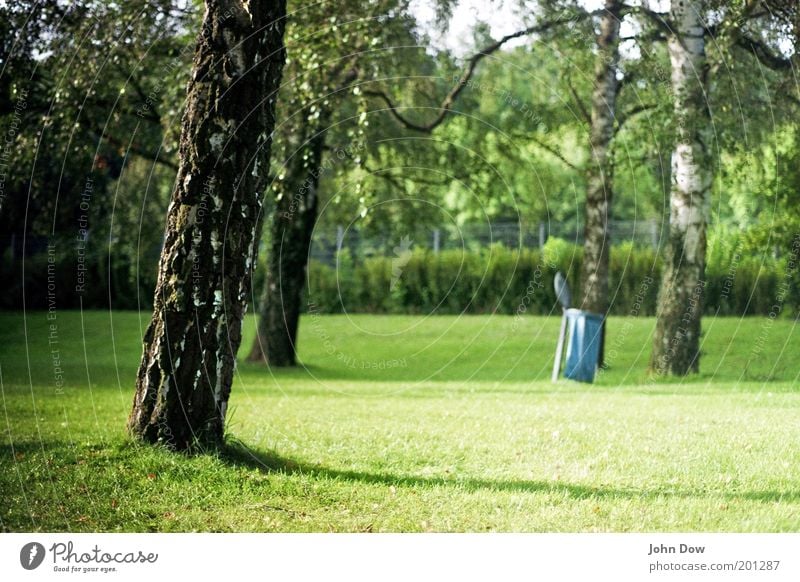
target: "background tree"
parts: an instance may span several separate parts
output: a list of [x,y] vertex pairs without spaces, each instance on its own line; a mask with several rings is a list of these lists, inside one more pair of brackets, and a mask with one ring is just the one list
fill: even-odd
[[[619,34],[621,18],[621,3],[615,0],[605,0],[605,11],[600,18],[599,33],[596,37],[597,50],[592,93],[589,147],[591,158],[587,168],[585,214],[584,245],[581,278],[583,295],[582,308],[606,316],[609,305],[609,249],[611,242],[609,235],[609,222],[613,197],[613,156],[609,150],[615,129],[616,103],[619,86],[618,72],[619,54]],[[599,364],[603,364],[603,351],[606,323],[604,318],[600,339],[601,347]]]
[[[331,144],[343,143],[338,150],[349,163],[358,162],[366,144],[358,142],[359,126],[366,120],[357,112],[359,90],[350,86],[380,73],[386,74],[387,55],[401,36],[406,43],[411,39],[410,30],[412,22],[407,14],[407,2],[386,0],[372,4],[365,15],[362,2],[336,3],[335,16],[331,16],[331,4],[325,2],[302,7],[292,18],[287,35],[292,56],[287,73],[287,83],[279,101],[287,119],[280,132],[281,163],[277,164],[271,189],[275,197],[275,208],[272,214],[266,275],[260,301],[257,334],[249,354],[249,361],[264,362],[272,366],[291,366],[295,364],[297,333],[312,234],[317,221],[320,181],[337,164],[342,164],[344,159],[333,159],[329,165],[323,163],[326,151],[331,150]],[[344,103],[348,98],[352,100],[349,107]]]
[[699,1],[672,2],[670,16],[674,30],[668,41],[671,65],[676,134],[676,143],[672,158],[672,188],[670,194],[670,224],[664,271],[660,293],[657,325],[652,356],[652,366],[657,372],[682,375],[699,369],[699,346],[707,237],[706,226],[709,218],[713,163],[710,153],[713,139],[706,93],[707,69],[703,15],[705,8]]

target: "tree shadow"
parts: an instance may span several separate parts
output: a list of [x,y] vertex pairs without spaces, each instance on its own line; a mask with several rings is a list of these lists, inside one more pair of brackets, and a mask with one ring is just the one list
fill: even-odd
[[425,477],[347,470],[303,463],[283,457],[272,451],[267,452],[256,450],[237,440],[231,439],[220,454],[220,460],[233,467],[243,467],[267,473],[279,473],[294,475],[318,476],[335,480],[391,486],[431,488],[448,487],[468,492],[493,491],[523,493],[541,493],[565,496],[575,500],[598,499],[633,499],[650,500],[663,497],[674,498],[700,498],[714,496],[715,493],[728,500],[742,500],[768,503],[800,501],[800,491],[758,491],[730,492],[702,490],[614,488],[548,481],[464,479],[439,477]]
[[[281,456],[274,452],[257,450],[230,436],[224,448],[207,454],[215,457],[229,467],[256,470],[266,474],[300,475],[362,484],[418,488],[450,488],[463,492],[474,493],[484,491],[549,494],[575,500],[603,499],[650,500],[667,498],[688,499],[716,498],[727,501],[751,501],[765,503],[800,503],[800,490],[776,491],[726,491],[701,488],[693,489],[643,489],[585,485],[554,481],[514,480],[498,480],[450,477],[429,477],[340,469],[300,462]],[[75,464],[93,451],[107,451],[115,462],[125,462],[125,458],[137,453],[138,448],[149,446],[136,444],[132,450],[130,442],[122,443],[107,442],[76,446],[61,442],[43,442],[23,441],[14,443],[13,447],[7,443],[0,444],[0,467],[16,463],[14,455],[36,453],[69,452],[69,458],[61,458],[61,464]],[[173,454],[188,457],[184,453]]]

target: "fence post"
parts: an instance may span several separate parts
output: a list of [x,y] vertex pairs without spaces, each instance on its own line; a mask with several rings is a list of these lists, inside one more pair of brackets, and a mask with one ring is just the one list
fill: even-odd
[[539,247],[540,249],[544,247],[546,240],[546,235],[545,226],[544,222],[540,222],[539,225]]
[[433,230],[433,250],[434,254],[439,254],[440,246],[440,230],[437,228]]
[[338,224],[337,228],[336,241],[336,247],[337,253],[341,251],[343,244],[344,234],[344,230],[342,226]]
[[651,219],[650,224],[651,222],[651,228],[652,242],[654,249],[658,250],[659,246],[658,233],[658,225],[655,219]]

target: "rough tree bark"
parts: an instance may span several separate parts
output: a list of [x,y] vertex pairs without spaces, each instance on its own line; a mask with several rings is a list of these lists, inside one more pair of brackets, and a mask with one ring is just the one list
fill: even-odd
[[710,117],[705,91],[707,74],[704,41],[703,2],[699,0],[672,0],[670,14],[674,30],[668,41],[671,69],[671,82],[677,131],[677,138],[672,160],[669,237],[666,252],[665,267],[657,306],[657,324],[650,366],[656,374],[685,375],[699,370],[699,344],[703,304],[706,245],[706,229],[710,206],[710,190],[712,179],[712,161],[709,153],[710,137]]
[[[311,239],[317,215],[319,181],[323,168],[322,164],[328,116],[327,112],[322,112],[317,123],[306,124],[306,129],[300,132],[302,143],[287,150],[288,166],[282,171],[286,179],[275,181],[276,205],[271,228],[271,245],[264,288],[260,302],[257,334],[248,358],[252,362],[265,362],[271,366],[285,367],[296,365],[296,340]],[[302,117],[307,119],[309,115],[303,112]]]
[[[596,58],[594,82],[592,97],[590,137],[590,152],[591,158],[587,171],[587,188],[585,210],[584,250],[581,277],[583,297],[582,308],[605,316],[609,307],[609,223],[613,193],[613,162],[611,150],[616,113],[616,102],[619,86],[617,71],[619,60],[619,37],[621,4],[616,0],[606,0],[604,12],[600,20],[600,30],[597,39],[598,52]],[[605,335],[605,321],[602,330],[600,360],[599,364],[603,363],[603,346]]]
[[160,260],[153,317],[144,337],[144,351],[138,374],[132,412],[127,423],[132,436],[148,442],[158,442],[176,450],[213,448],[222,444],[227,405],[231,387],[260,228],[261,197],[267,176],[272,133],[275,122],[275,101],[284,61],[283,37],[286,0],[207,0],[202,28],[198,36],[181,133],[179,169],[168,212],[165,241]]

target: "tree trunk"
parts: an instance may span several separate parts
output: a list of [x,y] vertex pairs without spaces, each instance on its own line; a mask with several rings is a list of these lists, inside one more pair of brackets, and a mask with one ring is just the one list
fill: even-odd
[[685,375],[699,370],[699,344],[703,301],[706,242],[706,227],[709,215],[712,172],[709,150],[710,136],[710,117],[705,94],[706,61],[704,47],[704,32],[701,19],[703,3],[699,1],[673,0],[670,16],[676,31],[668,40],[671,68],[671,81],[677,130],[677,141],[672,157],[669,236],[657,311],[657,324],[650,367],[657,374]]
[[284,61],[283,36],[286,0],[207,0],[203,26],[198,36],[181,133],[179,169],[168,212],[165,241],[160,260],[153,317],[144,337],[144,351],[137,379],[136,392],[128,426],[132,436],[148,442],[158,442],[176,450],[213,448],[222,444],[227,405],[231,387],[260,228],[261,199],[268,167],[271,136],[275,123],[275,100]]
[[302,294],[305,282],[311,239],[317,216],[319,179],[323,169],[322,164],[328,115],[323,113],[317,123],[308,125],[306,131],[300,132],[304,139],[299,148],[293,148],[284,179],[276,182],[276,207],[272,222],[271,245],[264,288],[261,299],[257,334],[250,352],[249,361],[266,363],[271,366],[283,367],[296,365],[296,344]]
[[[587,192],[586,196],[584,249],[581,275],[583,299],[582,308],[606,316],[609,306],[609,223],[613,193],[613,161],[611,151],[611,143],[613,138],[619,82],[616,75],[619,59],[620,5],[618,0],[606,0],[605,11],[600,22],[600,33],[597,39],[598,51],[596,59],[594,84],[592,98],[590,138],[591,159],[587,172]],[[599,364],[603,364],[603,350],[605,327],[605,320],[602,329],[600,359]]]

